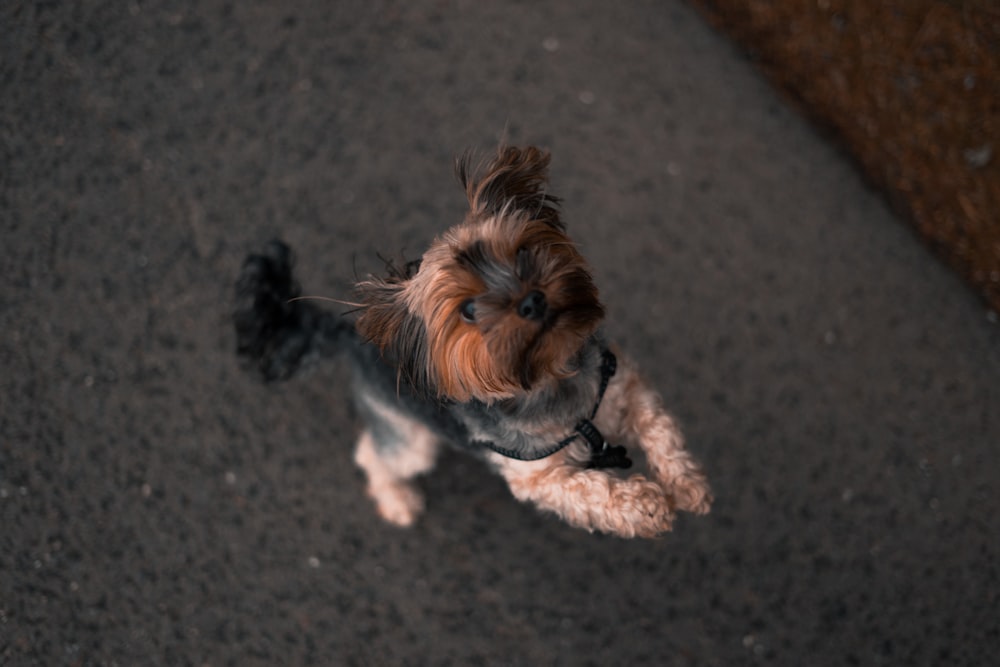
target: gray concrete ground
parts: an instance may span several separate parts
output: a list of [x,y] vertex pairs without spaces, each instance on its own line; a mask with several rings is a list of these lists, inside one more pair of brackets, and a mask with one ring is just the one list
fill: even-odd
[[[0,8],[0,218],[4,243],[0,261],[0,663],[7,665],[986,665],[1000,647],[1000,522],[996,513],[1000,472],[1000,328],[965,286],[933,260],[840,154],[784,105],[738,52],[677,2],[353,2],[6,2]],[[430,498],[427,516],[408,531],[378,521],[350,456],[356,430],[338,364],[290,384],[264,388],[237,368],[228,320],[233,279],[245,254],[276,234],[297,248],[302,281],[310,293],[347,298],[352,277],[381,268],[375,253],[417,255],[434,234],[460,218],[464,200],[451,175],[451,157],[469,145],[488,150],[503,137],[553,150],[553,191],[565,198],[565,217],[592,264],[609,311],[607,331],[638,359],[681,421],[719,496],[712,515],[682,518],[674,533],[656,541],[626,541],[577,531],[514,501],[502,483],[474,460],[451,454],[422,482]]]

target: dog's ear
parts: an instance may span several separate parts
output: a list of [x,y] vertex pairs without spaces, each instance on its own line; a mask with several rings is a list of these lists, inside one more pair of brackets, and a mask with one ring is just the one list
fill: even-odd
[[430,394],[430,382],[427,361],[428,357],[425,325],[421,319],[409,312],[405,302],[405,288],[407,283],[374,279],[356,284],[356,289],[364,306],[355,324],[360,335],[379,349],[383,358],[390,364],[397,367],[402,378],[419,394]]
[[559,199],[547,192],[550,154],[533,146],[522,148],[501,145],[496,156],[481,169],[474,167],[471,153],[467,152],[456,160],[456,173],[465,190],[472,212],[480,217],[494,216],[503,212],[520,211],[563,231],[564,227],[559,217],[558,207]]

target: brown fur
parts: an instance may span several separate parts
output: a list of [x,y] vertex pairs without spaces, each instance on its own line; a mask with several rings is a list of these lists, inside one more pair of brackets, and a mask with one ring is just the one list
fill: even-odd
[[551,155],[533,146],[522,148],[501,146],[493,160],[482,170],[486,172],[478,179],[472,164],[472,157],[468,152],[456,162],[456,172],[466,192],[472,215],[482,218],[499,215],[508,207],[530,212],[533,218],[562,229],[557,207],[559,200],[546,192],[548,181],[547,172]]
[[[437,239],[422,258],[420,270],[409,280],[370,279],[357,285],[366,307],[357,320],[358,331],[400,364],[400,372],[420,388],[433,388],[438,396],[462,402],[474,398],[488,402],[514,395],[540,381],[566,377],[568,359],[594,331],[605,313],[583,258],[566,234],[553,206],[556,199],[542,192],[549,155],[533,147],[523,150],[504,148],[480,181],[473,180],[464,167],[459,167],[471,209],[464,222]],[[515,313],[516,304],[532,289],[542,290],[549,308],[561,315],[543,331],[542,323],[524,320]],[[510,266],[516,279],[490,286],[473,266],[488,262]],[[464,322],[458,314],[460,306],[468,298],[477,298],[477,326]]]

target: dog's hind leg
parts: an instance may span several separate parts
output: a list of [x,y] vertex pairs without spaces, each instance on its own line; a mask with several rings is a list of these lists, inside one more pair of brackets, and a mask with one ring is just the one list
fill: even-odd
[[413,524],[424,508],[424,500],[414,478],[434,467],[439,447],[439,439],[425,426],[381,403],[363,399],[360,406],[368,419],[369,426],[359,437],[354,460],[367,476],[367,494],[375,501],[378,512],[387,521],[399,526],[408,526]]

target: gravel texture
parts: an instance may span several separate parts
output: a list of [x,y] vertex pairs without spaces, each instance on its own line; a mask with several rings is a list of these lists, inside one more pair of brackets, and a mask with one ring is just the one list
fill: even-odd
[[[202,2],[3,3],[0,14],[0,663],[6,665],[984,665],[997,656],[1000,591],[1000,389],[1000,333],[995,316],[901,224],[849,161],[782,101],[743,55],[684,4],[580,2]],[[429,513],[410,531],[378,521],[351,459],[356,427],[337,363],[288,384],[264,388],[237,367],[229,318],[233,280],[244,255],[277,234],[297,249],[301,282],[313,294],[344,299],[355,276],[381,268],[376,254],[417,256],[432,237],[462,215],[463,197],[451,174],[451,158],[468,146],[490,149],[503,137],[553,150],[553,191],[565,199],[564,216],[592,265],[609,312],[607,332],[643,364],[705,464],[718,497],[712,515],[679,520],[675,533],[656,541],[626,541],[577,531],[514,501],[501,482],[473,460],[449,454],[425,481]]]

